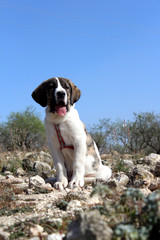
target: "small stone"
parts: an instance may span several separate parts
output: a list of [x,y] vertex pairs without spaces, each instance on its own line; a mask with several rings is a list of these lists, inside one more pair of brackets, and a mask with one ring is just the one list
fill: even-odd
[[99,212],[96,210],[93,211],[81,213],[80,218],[77,220],[72,222],[69,226],[68,231],[66,235],[66,240],[79,240],[88,239],[107,240],[111,240],[112,234],[112,230],[103,219]]
[[117,187],[117,183],[116,179],[110,179],[107,184],[110,188],[116,188]]
[[34,161],[32,159],[28,158],[24,158],[22,163],[23,169],[29,171],[33,171],[33,169]]
[[112,158],[112,154],[102,154],[101,157],[102,160],[111,159]]
[[45,236],[46,238],[48,234],[45,232],[44,231],[43,227],[40,226],[40,225],[36,225],[30,228],[30,230],[31,236],[36,237],[40,237],[38,238],[43,239]]
[[159,178],[155,179],[155,180],[151,182],[150,186],[148,188],[152,191],[156,191],[154,190],[160,189],[160,178]]
[[123,162],[126,166],[130,167],[134,166],[134,164],[132,160],[123,160]]
[[152,191],[147,188],[143,188],[141,189],[140,189],[142,193],[146,196],[148,196],[151,192]]
[[53,191],[55,189],[51,186],[52,185],[48,183],[46,184],[41,185],[41,188],[49,191]]
[[6,179],[15,180],[15,177],[12,175],[8,175],[7,174]]
[[39,152],[36,153],[34,152],[30,153],[26,153],[25,157],[24,157],[23,161],[26,162],[29,167],[31,167],[29,166],[33,167],[33,164],[37,161],[48,163],[51,166],[53,166],[53,161],[50,154],[43,151]]
[[119,187],[117,188],[123,188],[127,186],[125,185],[127,185],[129,181],[129,177],[122,172],[118,172],[120,173],[116,173],[114,178],[108,181],[107,185],[111,188],[115,188]]
[[17,176],[25,176],[25,172],[22,168],[18,168],[16,172]]
[[72,200],[68,203],[67,207],[67,211],[73,211],[74,210],[75,211],[79,211],[81,209],[81,205],[82,206],[80,201],[78,200]]
[[151,166],[155,165],[155,163],[157,162],[153,161],[147,157],[145,158],[141,158],[136,161],[136,164],[141,164]]
[[10,175],[14,175],[9,171],[5,171],[4,174],[5,176]]
[[118,179],[118,184],[121,188],[122,187],[127,185],[129,181],[129,177],[123,173],[119,173],[120,175]]
[[6,177],[0,174],[0,181],[4,180],[5,178],[6,180]]
[[48,166],[50,165],[44,162],[36,161],[33,166],[33,170],[34,170],[39,173],[40,171],[41,173],[44,172],[46,173],[51,171],[51,166]]
[[65,235],[64,234],[54,233],[50,235],[47,237],[47,240],[62,240],[63,239]]
[[37,175],[35,176],[30,178],[30,184],[34,186],[39,187],[45,184],[45,183],[44,179]]
[[92,205],[99,204],[101,202],[99,196],[97,195],[92,196],[91,198],[87,198],[87,200],[85,201],[87,205]]
[[54,223],[60,225],[62,225],[63,221],[61,218],[51,218],[53,219],[48,219],[49,224],[50,223]]
[[11,233],[1,231],[0,234],[0,240],[9,240],[10,234]]
[[133,155],[129,154],[123,154],[123,159],[132,159]]
[[160,177],[160,161],[157,161],[156,166],[155,164],[154,174],[156,177]]
[[149,160],[151,160],[149,161],[155,162],[160,160],[160,155],[158,154],[152,153],[150,154],[144,159]]
[[152,173],[145,169],[144,168],[143,166],[139,166],[137,165],[133,170],[130,176],[130,181],[133,186],[138,187],[148,187],[152,181],[153,181],[154,177]]

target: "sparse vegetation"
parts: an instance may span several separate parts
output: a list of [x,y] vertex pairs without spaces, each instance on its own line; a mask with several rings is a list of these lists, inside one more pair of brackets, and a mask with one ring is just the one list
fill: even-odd
[[0,216],[8,216],[18,213],[32,212],[33,210],[33,208],[27,207],[19,207],[11,209],[7,207],[3,207],[5,208],[1,208],[0,211]]
[[98,124],[93,125],[90,130],[90,132],[96,143],[101,153],[108,152],[112,150],[115,150],[121,153],[132,153],[136,154],[142,152],[145,154],[150,154],[148,153],[154,152],[158,154],[160,153],[160,115],[152,112],[143,112],[139,113],[133,113],[133,121],[118,120],[111,123],[109,119],[101,119]]
[[56,205],[58,208],[65,211],[68,205],[68,202],[64,200],[62,200],[58,202],[57,201]]
[[[51,165],[47,153],[43,152],[39,155],[32,153],[44,147],[46,142],[43,123],[30,107],[21,113],[12,113],[8,119],[8,122],[0,125],[0,141],[1,151],[0,164],[1,178],[0,205],[0,217],[10,218],[13,216],[16,220],[14,224],[5,228],[5,231],[10,233],[10,239],[25,239],[32,236],[30,230],[32,226],[39,225],[42,227],[45,234],[57,233],[66,233],[69,223],[74,220],[78,221],[81,209],[85,215],[81,219],[82,222],[88,213],[99,212],[98,219],[102,218],[106,225],[111,231],[113,237],[108,240],[160,240],[160,191],[156,190],[152,188],[154,192],[145,197],[142,192],[145,186],[150,192],[148,185],[140,184],[146,180],[146,175],[143,179],[136,171],[136,163],[143,164],[143,159],[148,164],[152,161],[152,166],[146,165],[145,171],[148,176],[146,184],[149,184],[148,180],[156,180],[155,167],[159,174],[158,166],[159,160],[151,160],[146,161],[143,156],[151,152],[159,153],[160,120],[160,116],[153,113],[148,113],[134,114],[134,122],[118,121],[112,123],[107,119],[102,120],[91,128],[91,134],[95,139],[101,153],[110,152],[107,159],[104,153],[104,164],[109,163],[113,172],[113,177],[110,185],[102,181],[100,185],[96,182],[76,192],[74,190],[67,193],[61,194],[53,199],[54,194],[60,194],[55,189],[38,186],[31,186],[28,177],[36,174],[33,170],[34,162],[47,157],[47,162]],[[91,201],[86,204],[88,200],[88,196],[82,194],[89,189],[91,196],[99,195],[100,201],[95,203]],[[79,200],[81,206],[80,211],[69,210],[71,205],[69,203],[73,200]],[[17,169],[20,169],[26,173],[22,176],[22,187],[20,187],[21,183],[17,181],[18,178]],[[121,179],[122,175],[128,178],[127,183],[121,186]],[[32,158],[31,165],[25,166],[26,160]],[[27,216],[23,222],[19,216]],[[132,164],[127,163],[126,159],[131,159]],[[138,182],[137,186],[133,181],[134,177]],[[47,200],[40,205],[43,198]],[[30,150],[30,157],[26,158]],[[45,237],[38,235],[42,239]],[[154,156],[158,159],[160,156]],[[20,131],[22,127],[24,131]],[[122,156],[130,156],[125,158]],[[15,179],[12,174],[17,177]],[[38,202],[40,204],[37,209]],[[85,224],[90,220],[86,220]],[[38,194],[41,194],[39,199]],[[7,175],[4,174],[9,171]],[[34,217],[31,216],[35,213]]]
[[127,173],[129,169],[129,167],[127,167],[124,163],[123,159],[119,159],[115,162],[117,163],[113,166],[113,170],[114,172],[118,172],[123,171],[121,172]]
[[[8,228],[7,231],[11,233],[10,238],[11,240],[20,239],[24,239],[30,237],[31,237],[30,228],[35,226],[38,223],[44,230],[47,234],[51,234],[56,232],[65,233],[67,230],[68,226],[70,223],[72,219],[71,217],[66,217],[64,218],[63,218],[61,223],[57,221],[58,222],[49,220],[51,219],[45,218],[44,218],[40,220],[38,218],[34,218],[30,220],[23,222],[23,221],[16,223]],[[47,238],[43,237],[39,236],[39,239],[45,239]]]
[[[145,154],[149,154],[151,152],[160,153],[160,115],[152,112],[144,112],[140,113],[134,113],[133,117],[133,121],[118,120],[114,122],[111,122],[110,119],[100,119],[98,123],[93,125],[90,129],[90,132],[96,143],[99,149],[100,153],[104,153],[109,152],[112,150],[116,150],[120,153],[132,153],[136,154],[142,152]],[[41,149],[46,147],[46,137],[45,132],[44,125],[40,118],[32,107],[27,107],[25,111],[19,112],[14,112],[9,115],[7,122],[0,124],[0,150],[3,151],[26,150],[36,150]]]
[[46,145],[46,141],[44,125],[38,116],[35,112],[31,107],[27,107],[25,111],[21,112],[14,112],[9,115],[8,119],[9,120],[5,123],[0,124],[0,141],[1,151],[5,151],[24,150],[34,150],[42,148]]
[[12,158],[6,163],[5,161],[1,161],[0,159],[0,170],[3,172],[7,170],[14,174],[16,174],[18,168],[21,167],[22,167],[22,160],[18,158]]
[[151,239],[158,240],[160,237],[160,190],[151,194],[146,198],[139,189],[132,188],[128,188],[120,197],[118,201],[111,202],[106,198],[114,194],[107,186],[100,185],[96,186],[91,195],[92,196],[95,194],[99,194],[103,200],[103,204],[95,207],[100,211],[100,213],[105,216],[110,227],[112,228],[113,232],[112,240],[153,240]]

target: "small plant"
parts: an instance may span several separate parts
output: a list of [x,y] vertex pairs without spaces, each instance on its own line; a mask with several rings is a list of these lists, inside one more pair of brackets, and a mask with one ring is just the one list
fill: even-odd
[[65,233],[66,233],[68,226],[70,223],[72,219],[70,217],[66,217],[62,219],[62,222],[54,221],[50,219],[46,218],[40,220],[37,218],[33,218],[24,222],[15,223],[15,224],[10,226],[6,231],[10,232],[10,238],[11,240],[22,239],[28,239],[30,236],[31,238],[30,228],[36,224],[37,224],[43,227],[45,233],[46,231],[48,235],[56,232]]
[[18,213],[32,212],[33,210],[33,208],[27,207],[22,207],[21,209],[21,207],[10,209],[12,208],[6,207],[4,207],[0,209],[0,216],[8,216]]
[[44,189],[39,187],[40,188],[37,187],[35,188],[34,189],[34,194],[46,194],[50,192],[48,189]]
[[127,167],[122,159],[118,159],[116,162],[116,163],[113,168],[113,172],[121,172],[121,171],[125,173],[127,173],[129,171],[129,167]]
[[11,159],[7,164],[7,169],[15,175],[16,175],[17,171],[18,168],[22,167],[22,160],[21,160],[17,158],[13,158],[15,159]]
[[61,200],[61,201],[56,203],[56,206],[61,210],[65,211],[68,205],[68,202],[64,201],[66,200]]
[[140,230],[135,227],[134,225],[130,224],[119,224],[119,226],[118,224],[114,230],[114,233],[112,239],[113,240],[147,240],[149,239],[149,235],[146,227],[144,227],[141,229]]
[[66,217],[62,219],[62,222],[56,221],[50,221],[52,220],[45,218],[47,219],[43,219],[39,222],[39,226],[40,225],[45,229],[43,230],[49,234],[51,234],[55,232],[66,232],[67,230],[68,225],[71,221],[71,219],[67,217]]
[[21,222],[20,223],[16,223],[8,228],[7,231],[11,233],[10,236],[10,240],[15,240],[20,238],[24,238],[23,239],[30,236],[30,226],[25,223]]
[[99,195],[102,199],[104,202],[106,199],[106,197],[111,196],[113,195],[113,191],[111,189],[104,185],[100,185],[100,184],[96,186],[95,187],[92,192],[91,195],[91,197],[95,195],[95,194]]
[[102,198],[103,204],[94,207],[99,210],[101,214],[105,216],[108,224],[112,228],[113,232],[112,240],[152,240],[152,239],[156,240],[160,239],[160,190],[151,194],[146,198],[139,189],[132,188],[128,188],[116,203],[115,201],[112,202],[107,199],[110,195],[110,192],[106,186],[96,186],[91,195],[98,194]]
[[144,204],[144,200],[145,198],[142,192],[138,189],[132,188],[128,188],[125,192],[121,197],[119,202],[121,206],[123,206],[122,212],[126,213],[130,220],[133,222],[139,221],[139,217],[142,209],[142,207]]

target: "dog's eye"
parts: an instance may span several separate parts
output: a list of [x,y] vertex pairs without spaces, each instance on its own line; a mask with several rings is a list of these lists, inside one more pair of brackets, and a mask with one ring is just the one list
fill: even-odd
[[63,85],[62,83],[62,87],[66,89],[67,91],[69,89],[69,85],[64,83]]

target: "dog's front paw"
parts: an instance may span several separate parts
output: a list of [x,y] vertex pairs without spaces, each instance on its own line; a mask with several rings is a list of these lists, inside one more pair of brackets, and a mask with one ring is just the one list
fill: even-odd
[[84,186],[84,179],[82,178],[73,178],[69,184],[70,189],[71,188],[82,187]]
[[68,186],[68,180],[66,178],[62,178],[64,179],[56,182],[55,182],[54,186],[56,189],[61,191]]

